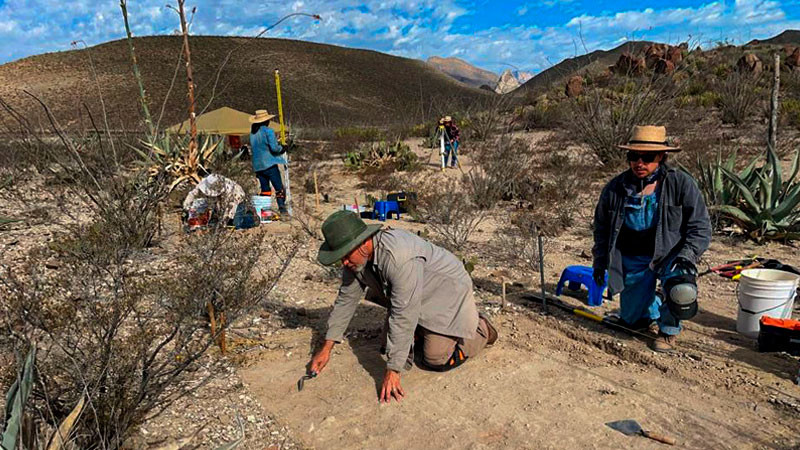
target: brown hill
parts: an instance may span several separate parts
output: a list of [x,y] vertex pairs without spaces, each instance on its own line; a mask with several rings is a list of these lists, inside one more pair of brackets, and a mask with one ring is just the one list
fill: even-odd
[[[437,103],[457,108],[490,96],[485,91],[468,87],[448,77],[424,62],[370,51],[292,40],[192,36],[190,41],[197,94],[198,111],[226,106],[247,112],[266,107],[271,111],[277,110],[273,70],[280,69],[285,112],[289,121],[296,126],[322,127],[360,124],[419,123],[441,112],[431,110]],[[0,66],[0,96],[40,124],[44,117],[39,106],[20,91],[25,89],[43,99],[62,123],[77,128],[88,126],[86,109],[91,110],[96,121],[100,118],[98,84],[104,97],[112,129],[143,129],[137,91],[132,72],[126,40],[119,40],[92,47],[89,51],[77,50],[37,55]],[[176,36],[138,37],[134,41],[152,112],[156,119],[172,83],[181,48],[181,38]],[[187,119],[185,73],[182,63],[163,113],[162,127]],[[235,48],[231,60],[220,73],[216,91],[213,87],[217,72],[227,53]],[[97,81],[92,76],[90,54],[97,72]]]
[[483,85],[494,87],[498,81],[498,75],[490,71],[476,67],[463,60],[454,57],[444,58],[434,56],[427,59],[427,63],[431,65],[448,75],[470,86],[478,88]]
[[744,45],[746,46],[765,45],[800,45],[800,30],[786,30],[781,33],[771,38],[763,40],[753,40]]

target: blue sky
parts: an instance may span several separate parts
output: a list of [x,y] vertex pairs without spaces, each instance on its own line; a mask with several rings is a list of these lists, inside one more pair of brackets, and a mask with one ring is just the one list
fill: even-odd
[[[609,49],[631,39],[643,39],[674,43],[685,41],[706,47],[722,40],[738,43],[769,37],[789,28],[800,29],[800,0],[745,0],[707,2],[686,0],[619,1],[549,0],[530,1],[448,0],[382,0],[359,2],[336,0],[187,0],[188,7],[198,7],[191,31],[196,34],[253,36],[284,14],[299,12],[321,14],[322,21],[300,18],[290,19],[266,35],[378,50],[400,56],[425,59],[430,56],[457,56],[479,66],[498,72],[510,67],[537,72],[568,57],[599,49]],[[123,37],[124,32],[118,0],[0,0],[0,63],[39,53],[69,49],[71,41],[82,40],[91,45]],[[177,15],[164,5],[175,0],[128,0],[134,35],[172,34],[178,27]]]

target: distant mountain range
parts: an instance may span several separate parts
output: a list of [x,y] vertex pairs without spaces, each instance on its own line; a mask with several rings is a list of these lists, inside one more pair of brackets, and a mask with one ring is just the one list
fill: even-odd
[[530,72],[508,69],[499,76],[495,73],[488,70],[477,67],[461,59],[453,57],[444,58],[436,56],[428,58],[427,63],[455,79],[470,86],[494,91],[500,93],[507,93],[531,79],[535,75]]
[[472,87],[479,88],[484,85],[488,85],[493,89],[496,85],[499,79],[498,75],[491,71],[479,68],[461,59],[453,57],[445,58],[434,56],[427,59],[427,63],[444,73],[457,80]]

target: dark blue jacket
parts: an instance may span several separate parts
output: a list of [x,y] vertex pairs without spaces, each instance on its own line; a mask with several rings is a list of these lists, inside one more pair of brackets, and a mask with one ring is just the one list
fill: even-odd
[[[703,197],[691,176],[684,172],[664,165],[665,173],[662,183],[658,207],[658,219],[655,237],[655,251],[649,268],[659,273],[665,263],[675,257],[680,256],[696,264],[698,259],[711,243],[712,230],[708,213]],[[595,270],[609,270],[609,288],[612,293],[620,293],[624,286],[621,251],[615,245],[624,221],[624,204],[627,193],[623,184],[627,171],[613,178],[603,189],[595,211],[594,226],[593,266]]]

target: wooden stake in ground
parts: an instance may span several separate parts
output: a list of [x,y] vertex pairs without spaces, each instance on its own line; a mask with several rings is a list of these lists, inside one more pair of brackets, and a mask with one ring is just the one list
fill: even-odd
[[317,172],[318,171],[314,170],[313,177],[314,181],[315,197],[315,204],[316,212],[319,212],[320,204],[319,194],[318,181]]
[[223,355],[225,354],[227,349],[226,338],[226,319],[224,311],[219,314],[220,318],[220,326],[221,330],[220,335],[218,340],[218,344]]
[[216,335],[216,324],[215,313],[213,304],[209,301],[207,304],[207,310],[209,318],[211,335],[213,340]]
[[501,285],[501,297],[502,302],[501,305],[501,309],[505,310],[507,306],[507,285],[511,276],[511,275],[507,270],[504,269],[500,270],[496,270],[489,275],[500,279]]
[[778,124],[779,102],[780,70],[780,55],[776,52],[774,56],[774,74],[770,108],[770,117],[768,135],[768,144],[773,150],[777,150],[777,132]]

